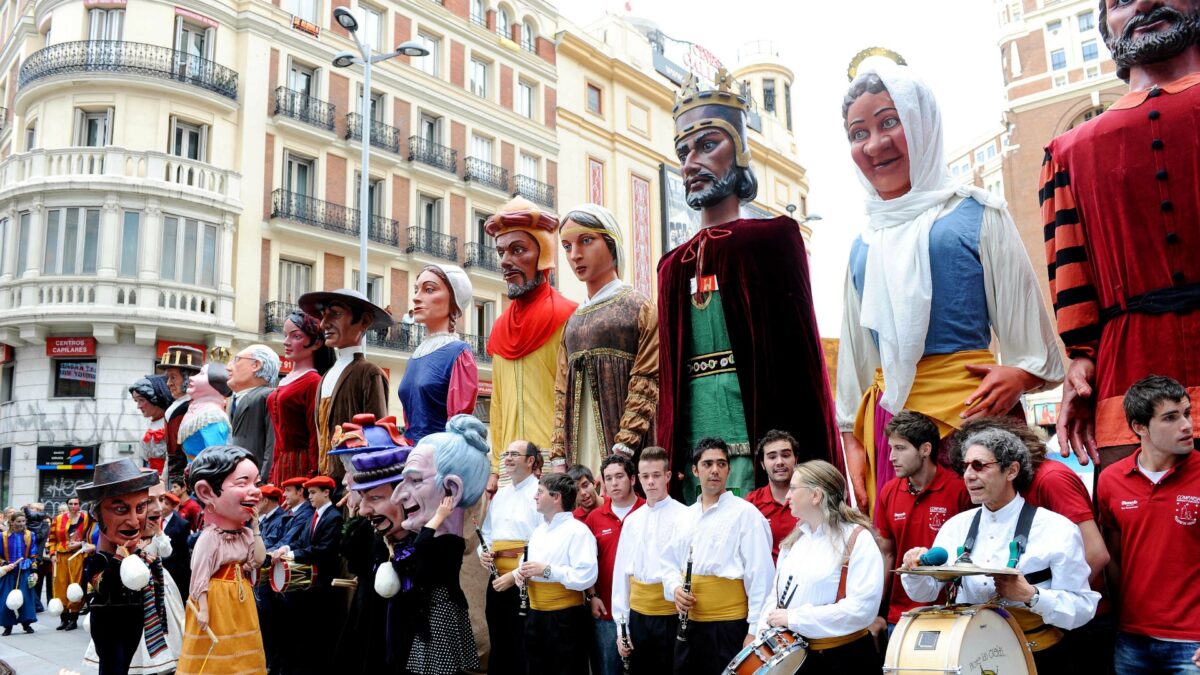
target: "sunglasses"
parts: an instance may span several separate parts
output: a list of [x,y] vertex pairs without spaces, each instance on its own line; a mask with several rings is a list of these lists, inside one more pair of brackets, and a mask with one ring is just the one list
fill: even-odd
[[965,462],[962,464],[963,470],[970,469],[976,473],[981,473],[986,467],[1000,463],[999,461],[983,462],[979,460],[973,460],[969,462]]

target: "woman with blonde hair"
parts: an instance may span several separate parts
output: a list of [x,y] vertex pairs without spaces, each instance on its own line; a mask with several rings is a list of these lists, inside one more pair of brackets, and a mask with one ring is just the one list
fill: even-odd
[[798,465],[793,472],[786,500],[798,522],[792,533],[782,542],[773,590],[761,611],[758,627],[759,633],[778,627],[785,628],[803,637],[809,644],[807,657],[800,671],[804,675],[850,672],[868,672],[879,667],[879,658],[868,628],[875,618],[883,592],[883,560],[868,518],[847,504],[847,482],[835,466],[822,460],[813,460]]

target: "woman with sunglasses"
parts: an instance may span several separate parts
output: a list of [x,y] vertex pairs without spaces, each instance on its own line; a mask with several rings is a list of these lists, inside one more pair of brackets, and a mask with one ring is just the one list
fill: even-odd
[[[1031,647],[1039,672],[1062,673],[1071,668],[1071,659],[1060,643],[1065,632],[1082,626],[1093,618],[1100,595],[1089,587],[1090,570],[1085,557],[1079,528],[1064,517],[1048,510],[1028,505],[1019,492],[1032,481],[1033,469],[1028,449],[1016,435],[1001,429],[989,428],[969,436],[956,453],[972,503],[980,506],[950,518],[935,537],[934,548],[942,548],[960,562],[988,568],[1016,568],[1017,574],[962,576],[956,602],[968,604],[989,603],[996,597],[1018,620]],[[943,584],[933,577],[904,574],[901,580],[908,595],[917,602],[934,602]],[[903,557],[904,569],[920,566],[919,557],[929,549],[921,547],[909,550]]]

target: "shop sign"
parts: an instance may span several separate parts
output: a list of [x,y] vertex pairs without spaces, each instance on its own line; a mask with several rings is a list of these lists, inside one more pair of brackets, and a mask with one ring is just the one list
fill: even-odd
[[39,446],[37,450],[37,470],[89,470],[94,468],[97,455],[97,446]]
[[46,354],[50,357],[94,357],[96,353],[96,341],[94,337],[53,337],[46,340]]

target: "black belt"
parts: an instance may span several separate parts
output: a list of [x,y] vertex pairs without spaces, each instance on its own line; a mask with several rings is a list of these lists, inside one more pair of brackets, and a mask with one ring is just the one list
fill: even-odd
[[1124,303],[1101,309],[1099,315],[1101,325],[1105,324],[1120,315],[1128,313],[1159,314],[1174,312],[1186,312],[1200,308],[1200,283],[1193,283],[1158,289],[1126,299]]

